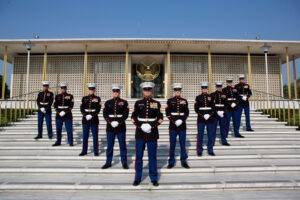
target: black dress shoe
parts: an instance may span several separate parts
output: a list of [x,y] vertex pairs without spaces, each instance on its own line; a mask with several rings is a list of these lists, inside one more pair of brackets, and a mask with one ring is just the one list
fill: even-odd
[[208,152],[208,155],[213,156],[215,156],[214,152]]
[[98,157],[99,155],[99,153],[94,153],[94,156]]
[[197,153],[197,156],[200,157],[204,154],[201,152],[202,153]]
[[221,144],[224,146],[229,146],[231,145],[227,142]]
[[140,185],[141,182],[136,180],[135,180],[132,185],[135,186],[136,186]]
[[55,143],[51,146],[60,146],[62,144],[56,143]]
[[246,131],[251,132],[255,131],[251,128],[250,129],[246,129]]
[[123,164],[122,165],[123,169],[129,169],[129,167],[127,163]]
[[168,164],[167,167],[169,169],[173,168],[174,166],[174,164]]
[[74,146],[74,144],[69,144],[69,146]]
[[47,137],[51,140],[53,137]]
[[185,162],[181,164],[181,166],[187,169],[189,169],[191,167]]
[[101,169],[106,169],[111,167],[111,164],[106,163],[106,164],[101,167]]
[[33,139],[37,140],[42,138],[42,136],[37,136]]
[[153,186],[157,187],[158,185],[159,187],[158,181],[154,181],[152,182]]
[[244,138],[244,135],[243,137],[240,133],[239,135],[235,135],[235,137],[240,138]]
[[80,156],[84,156],[88,154],[86,153],[85,153],[82,152],[78,155]]

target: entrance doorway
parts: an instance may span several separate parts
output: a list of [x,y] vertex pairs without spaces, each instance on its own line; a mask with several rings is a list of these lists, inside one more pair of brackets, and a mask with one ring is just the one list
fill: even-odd
[[155,83],[155,87],[153,91],[153,97],[156,98],[164,98],[164,61],[165,57],[162,55],[133,55],[131,59],[131,75],[132,73],[131,79],[132,83],[131,88],[131,97],[134,98],[141,98],[142,96],[142,91],[140,87],[140,83],[149,81]]

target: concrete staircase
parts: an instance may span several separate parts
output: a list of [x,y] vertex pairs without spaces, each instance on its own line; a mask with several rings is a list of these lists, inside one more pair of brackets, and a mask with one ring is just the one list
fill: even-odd
[[[37,132],[36,114],[31,116],[1,130],[0,135],[0,191],[8,191],[16,193],[26,190],[39,192],[57,190],[70,191],[101,190],[112,192],[122,191],[130,192],[154,190],[159,192],[170,191],[181,193],[180,191],[216,190],[265,189],[276,191],[280,189],[300,189],[300,134],[294,127],[286,126],[284,122],[279,122],[274,118],[269,118],[259,112],[251,111],[252,126],[255,132],[245,132],[244,122],[241,127],[241,133],[246,138],[235,138],[230,135],[228,141],[232,146],[221,146],[217,138],[215,146],[216,157],[207,156],[206,151],[203,157],[196,157],[196,115],[193,110],[193,101],[190,101],[190,117],[188,118],[187,145],[191,169],[185,169],[180,167],[179,157],[177,157],[177,166],[173,169],[166,169],[169,145],[168,136],[168,123],[167,118],[160,127],[160,135],[158,151],[158,165],[160,173],[160,187],[154,187],[145,179],[139,187],[132,187],[134,175],[134,127],[129,118],[127,124],[127,134],[129,170],[123,170],[120,163],[118,147],[118,143],[115,144],[115,156],[112,168],[105,170],[99,169],[105,162],[106,139],[105,128],[105,122],[100,112],[100,121],[99,141],[101,153],[99,157],[94,157],[92,153],[85,157],[79,157],[82,139],[81,116],[78,102],[73,110],[74,120],[74,129],[75,147],[69,147],[66,143],[66,134],[63,132],[63,145],[59,147],[51,147],[55,140],[48,140],[45,126],[44,133],[44,139],[37,141],[33,139]],[[144,165],[144,178],[149,179],[146,161]],[[92,149],[92,140],[90,136],[89,149]],[[133,107],[134,100],[129,100],[130,107]],[[55,133],[54,113],[53,115],[53,128]],[[177,155],[179,155],[179,144],[177,144]],[[144,160],[147,161],[147,153],[145,152]],[[162,100],[162,106],[166,101]]]

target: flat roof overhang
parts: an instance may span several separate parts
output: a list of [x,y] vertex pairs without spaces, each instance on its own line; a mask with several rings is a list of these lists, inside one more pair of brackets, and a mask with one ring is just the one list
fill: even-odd
[[[169,46],[169,48],[171,53],[207,53],[209,44],[212,53],[223,54],[248,54],[248,45],[251,49],[251,54],[263,54],[261,47],[266,43],[271,46],[269,53],[279,55],[285,63],[285,50],[288,46],[288,51],[290,56],[295,56],[295,60],[300,57],[300,41],[268,40],[251,40],[229,39],[206,39],[172,38],[71,38],[69,39],[30,39],[33,45],[31,52],[34,54],[40,54],[44,52],[45,45],[47,45],[47,52],[50,54],[84,53],[85,45],[88,45],[88,52],[97,53],[116,53],[125,52],[127,44],[130,53],[148,53],[146,52],[156,53],[167,52]],[[10,62],[15,55],[27,53],[24,43],[29,41],[27,39],[0,39],[0,56],[3,58],[4,47],[7,46],[8,50],[8,59]]]

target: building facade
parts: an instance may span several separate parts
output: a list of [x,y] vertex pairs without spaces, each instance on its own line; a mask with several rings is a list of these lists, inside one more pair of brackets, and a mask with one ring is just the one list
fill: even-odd
[[[183,93],[186,98],[193,99],[199,93],[200,83],[206,81],[210,83],[211,91],[216,80],[225,82],[225,78],[232,77],[236,83],[240,74],[245,74],[251,87],[255,90],[281,96],[282,90],[281,65],[289,59],[297,58],[300,50],[300,43],[296,41],[262,41],[252,40],[248,41],[232,40],[146,39],[92,39],[60,40],[43,40],[39,39],[31,41],[32,45],[29,56],[23,44],[26,40],[13,43],[8,41],[1,43],[8,49],[7,54],[13,65],[11,88],[11,96],[16,96],[41,89],[41,80],[49,80],[53,86],[57,86],[60,82],[68,82],[69,90],[74,95],[76,99],[80,99],[85,93],[86,83],[93,82],[98,84],[97,94],[106,99],[111,96],[110,88],[111,84],[117,83],[123,86],[124,97],[131,98],[137,98],[141,97],[140,83],[146,81],[153,81],[156,85],[154,93],[156,98],[165,98],[171,96],[171,84],[177,82],[183,83],[184,87]],[[270,45],[267,55],[261,47],[266,44]],[[29,74],[27,73],[28,65],[28,55],[30,59],[29,68]]]

